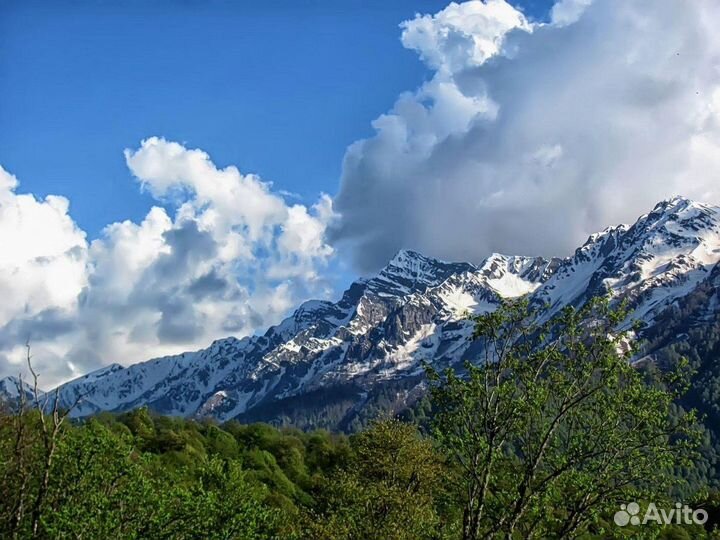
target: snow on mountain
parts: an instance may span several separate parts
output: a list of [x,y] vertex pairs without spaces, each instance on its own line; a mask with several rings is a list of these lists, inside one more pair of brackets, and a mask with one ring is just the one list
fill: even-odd
[[[17,403],[21,394],[21,389],[27,403],[32,403],[34,400],[34,387],[24,380],[22,382],[18,377],[10,376],[0,380],[0,402],[4,402]],[[38,390],[39,397],[43,397],[44,393]]]
[[660,202],[650,213],[641,216],[633,226],[623,225],[612,227],[593,235],[570,257],[562,261],[555,273],[533,294],[535,301],[550,304],[549,316],[566,305],[581,305],[592,296],[606,294],[629,301],[634,310],[633,317],[651,323],[655,315],[670,305],[678,298],[688,293],[702,280],[706,278],[720,258],[720,209],[679,197]]
[[540,257],[507,256],[499,254],[493,254],[485,260],[480,269],[481,275],[485,278],[484,282],[500,296],[506,298],[512,298],[525,295],[533,292],[555,272],[562,260],[555,258],[548,261]]
[[348,415],[355,414],[387,385],[403,386],[405,394],[421,382],[422,361],[443,367],[473,356],[472,325],[467,316],[495,309],[501,299],[526,295],[538,306],[550,306],[547,317],[567,305],[579,306],[595,295],[606,294],[629,301],[635,316],[651,325],[657,316],[676,302],[718,274],[720,255],[720,209],[678,197],[662,202],[632,225],[618,225],[593,235],[570,257],[549,259],[493,254],[480,264],[442,262],[408,250],[400,251],[377,275],[355,281],[337,302],[306,301],[289,317],[260,336],[219,339],[206,349],[152,360],[124,368],[114,364],[65,384],[58,389],[63,407],[83,397],[73,416],[86,416],[103,410],[122,411],[145,405],[161,413],[181,416],[210,415],[224,421],[231,418],[270,419],[287,418],[303,407],[346,407]]

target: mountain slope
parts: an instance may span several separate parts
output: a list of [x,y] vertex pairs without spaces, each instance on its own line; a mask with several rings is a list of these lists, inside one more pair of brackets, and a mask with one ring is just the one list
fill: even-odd
[[[494,309],[500,299],[527,294],[537,306],[549,306],[545,316],[549,317],[566,305],[579,306],[595,295],[606,294],[629,301],[634,317],[646,321],[649,333],[667,311],[701,287],[707,287],[720,259],[720,209],[678,197],[662,202],[631,226],[619,225],[593,235],[572,256],[562,259],[492,255],[480,265],[441,262],[410,251],[401,251],[374,277],[353,282],[338,302],[310,301],[300,306],[293,315],[261,336],[219,339],[206,349],[148,361],[124,368],[114,364],[61,386],[59,394],[65,407],[83,394],[83,402],[72,413],[79,417],[105,410],[122,411],[145,405],[163,414],[187,416],[209,415],[221,420],[232,419],[290,421],[302,426],[320,425],[345,429],[357,418],[374,409],[400,409],[422,393],[422,361],[442,367],[473,356],[472,327],[466,315]],[[716,303],[706,309],[717,310]]]
[[620,225],[591,236],[585,244],[571,257],[563,261],[557,271],[543,286],[534,297],[536,301],[550,304],[549,316],[565,305],[582,305],[589,297],[609,293],[613,296],[628,300],[635,310],[633,316],[651,324],[654,317],[678,298],[687,294],[705,278],[720,259],[720,209],[678,197],[660,203],[649,213],[641,216],[633,226]]
[[[21,396],[28,403],[34,402],[35,398],[35,394],[33,386],[26,381],[22,381],[17,377],[11,376],[0,379],[0,402],[19,403]],[[44,397],[44,393],[38,390],[39,398]]]

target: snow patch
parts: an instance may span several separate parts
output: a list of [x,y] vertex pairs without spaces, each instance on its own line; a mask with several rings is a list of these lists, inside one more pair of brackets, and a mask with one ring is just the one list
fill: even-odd
[[516,298],[533,292],[542,284],[539,282],[532,282],[525,280],[517,275],[510,273],[506,273],[501,277],[488,279],[487,284],[503,298]]

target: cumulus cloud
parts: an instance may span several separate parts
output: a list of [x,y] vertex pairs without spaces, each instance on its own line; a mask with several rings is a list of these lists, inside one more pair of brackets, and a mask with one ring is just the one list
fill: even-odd
[[502,49],[505,33],[514,28],[532,29],[522,13],[503,0],[489,0],[485,3],[481,2],[452,3],[435,15],[419,15],[413,20],[402,23],[402,43],[406,48],[416,50],[424,62],[430,67],[440,72],[446,71],[452,73],[466,68],[471,65],[480,65],[493,56],[497,55]]
[[163,206],[154,206],[140,223],[125,221],[108,225],[99,237],[88,244],[86,236],[70,218],[67,199],[51,196],[40,202],[31,195],[17,194],[18,180],[0,168],[0,236],[5,254],[0,261],[0,290],[6,300],[0,308],[0,373],[15,374],[22,369],[22,344],[30,337],[45,386],[113,362],[127,363],[206,346],[214,339],[230,335],[247,335],[277,321],[301,300],[329,294],[329,285],[320,275],[333,250],[325,241],[325,229],[334,216],[329,196],[321,196],[316,206],[290,204],[256,175],[243,175],[236,167],[217,168],[205,152],[153,136],[125,153],[127,165],[143,189],[147,189]]
[[5,324],[18,316],[36,314],[48,308],[71,309],[75,306],[77,296],[85,284],[84,269],[87,251],[85,235],[75,224],[68,214],[69,204],[66,198],[51,195],[40,201],[30,194],[19,195],[15,193],[18,183],[17,179],[0,167],[0,242],[3,252],[0,262],[0,294],[3,300],[0,304],[0,324]]
[[713,24],[720,19],[720,5],[711,0],[680,2],[673,0],[562,0],[554,6],[549,24],[531,24],[504,0],[451,4],[437,14],[419,16],[402,24],[402,45],[415,50],[434,72],[433,78],[414,92],[401,94],[390,111],[374,121],[375,136],[352,144],[345,154],[341,187],[333,206],[342,215],[332,233],[335,245],[350,249],[360,270],[372,270],[383,264],[399,248],[412,248],[442,258],[478,261],[493,251],[526,254],[564,255],[593,232],[611,224],[630,221],[665,197],[678,193],[710,202],[720,202],[720,37]]
[[[76,312],[79,297],[87,284],[87,267],[88,248],[85,233],[78,228],[68,213],[69,203],[66,198],[51,195],[42,200],[36,199],[32,194],[17,194],[18,180],[0,166],[0,245],[2,249],[0,262],[0,349],[0,373],[17,372],[23,357],[22,348],[32,329],[33,334],[43,337],[45,342],[37,352],[48,358],[57,359],[57,352],[53,342],[59,337],[72,331],[74,327],[72,314]],[[54,374],[63,369],[56,364],[48,366],[48,371]]]

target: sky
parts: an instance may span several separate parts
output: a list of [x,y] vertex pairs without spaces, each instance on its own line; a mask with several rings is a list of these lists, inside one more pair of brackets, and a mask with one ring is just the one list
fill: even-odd
[[308,298],[336,298],[354,277],[376,271],[400,248],[416,249],[437,258],[478,262],[491,253],[566,256],[592,232],[634,219],[660,199],[679,193],[711,203],[720,202],[720,39],[714,29],[720,10],[712,0],[558,0],[437,2],[429,1],[259,2],[52,2],[0,0],[0,295],[0,376],[22,372],[22,345],[30,338],[46,387],[115,362],[125,364],[206,346],[215,338],[261,332]]
[[[400,92],[419,85],[430,73],[414,53],[399,45],[399,23],[417,13],[435,12],[444,7],[444,1],[340,1],[202,2],[0,1],[0,154],[3,166],[22,180],[22,190],[41,196],[60,193],[71,200],[74,220],[93,237],[108,223],[125,219],[141,219],[154,200],[139,193],[129,174],[121,151],[154,134],[206,150],[220,166],[233,164],[311,202],[320,191],[335,192],[346,146],[373,133],[369,121],[381,114]],[[549,2],[522,2],[532,16],[546,17]]]

